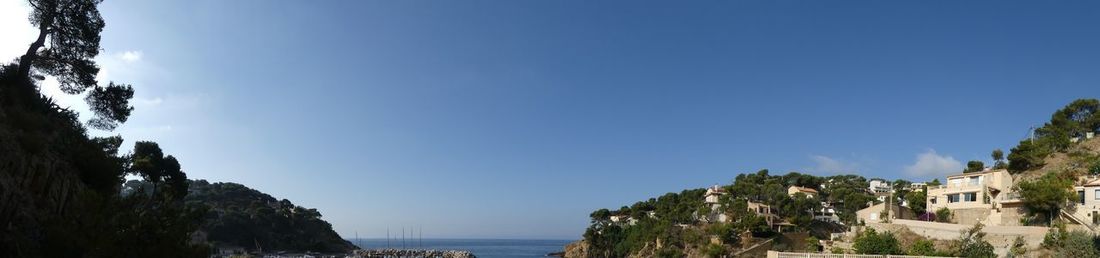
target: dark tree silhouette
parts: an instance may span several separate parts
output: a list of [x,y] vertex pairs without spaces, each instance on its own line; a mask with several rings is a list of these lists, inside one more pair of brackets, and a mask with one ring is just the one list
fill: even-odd
[[[181,200],[187,195],[188,181],[186,175],[181,169],[180,164],[176,158],[170,155],[165,156],[157,143],[144,141],[140,141],[135,144],[134,150],[130,157],[131,164],[127,172],[141,176],[147,182],[151,184],[152,192],[149,194],[155,198],[163,196],[169,200],[176,201]],[[157,193],[161,186],[167,186],[166,190]]]
[[93,94],[89,94],[86,99],[96,116],[88,125],[101,130],[113,130],[118,124],[126,121],[132,109],[128,104],[133,95],[133,89],[128,85],[110,83],[106,86],[99,86],[96,77],[100,69],[93,59],[100,51],[100,34],[105,24],[97,8],[101,0],[28,0],[32,10],[29,21],[38,28],[39,34],[19,60],[17,73],[23,77],[45,78],[41,75],[31,73],[36,70],[42,74],[57,77],[62,91],[68,94],[80,94],[90,88],[94,88]]
[[143,177],[145,181],[150,183],[152,190],[151,195],[156,197],[161,186],[167,186],[166,190],[159,193],[166,196],[168,200],[181,200],[187,195],[188,181],[186,175],[181,169],[179,161],[171,155],[165,155],[156,142],[139,141],[135,143],[134,150],[130,157],[131,164],[129,168],[129,173],[135,174]]

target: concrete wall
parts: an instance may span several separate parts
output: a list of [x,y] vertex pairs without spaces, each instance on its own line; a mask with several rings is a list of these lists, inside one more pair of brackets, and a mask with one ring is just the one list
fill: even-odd
[[970,209],[952,209],[952,222],[959,224],[970,225],[976,224],[980,222],[984,224],[991,225],[1001,225],[993,221],[988,221],[992,210],[989,208],[972,208]]
[[[1013,204],[1011,205],[1002,205],[1002,207],[996,215],[1000,217],[999,223],[991,221],[991,225],[1010,226],[1024,226],[1020,222],[1027,214],[1026,209],[1022,207],[1022,204]],[[991,219],[993,216],[991,214]]]
[[[867,226],[875,229],[879,231],[889,231],[893,232],[902,228],[907,228],[911,231],[926,238],[944,240],[957,240],[963,231],[972,227],[972,225],[967,225],[906,220],[897,219],[888,224],[884,223],[867,223]],[[985,226],[982,231],[986,233],[985,239],[997,249],[996,252],[1000,255],[1004,255],[1017,236],[1023,237],[1029,249],[1038,248],[1049,228],[1043,227],[1018,226]]]

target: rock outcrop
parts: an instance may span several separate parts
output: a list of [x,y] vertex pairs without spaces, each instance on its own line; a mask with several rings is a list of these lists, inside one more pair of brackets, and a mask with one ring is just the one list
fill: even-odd
[[589,244],[584,240],[581,240],[570,243],[565,246],[564,255],[565,258],[584,258],[589,257]]

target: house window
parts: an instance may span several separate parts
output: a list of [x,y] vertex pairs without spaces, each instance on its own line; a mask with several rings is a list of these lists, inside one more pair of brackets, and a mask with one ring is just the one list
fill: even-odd
[[[937,202],[937,198],[935,197],[931,197],[929,201],[930,201],[931,204],[936,204]],[[1100,194],[1100,190],[1098,190],[1098,194]]]
[[959,202],[959,194],[950,194],[946,196],[948,197],[948,203],[954,203]]
[[1096,189],[1094,193],[1094,199],[1096,200],[1100,200],[1100,189]]
[[974,177],[970,177],[970,185],[979,185],[980,183],[980,176],[972,176]]
[[963,195],[965,203],[966,202],[975,202],[976,200],[976,193],[964,193]]
[[1084,204],[1085,202],[1085,191],[1083,190],[1079,190],[1081,191],[1077,191],[1079,202],[1080,204]]

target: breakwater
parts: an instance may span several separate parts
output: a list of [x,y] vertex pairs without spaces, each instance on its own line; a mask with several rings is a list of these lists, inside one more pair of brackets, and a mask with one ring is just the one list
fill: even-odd
[[353,254],[357,257],[382,258],[455,258],[477,258],[474,254],[468,251],[456,250],[433,250],[411,249],[368,249],[364,250],[355,250]]

